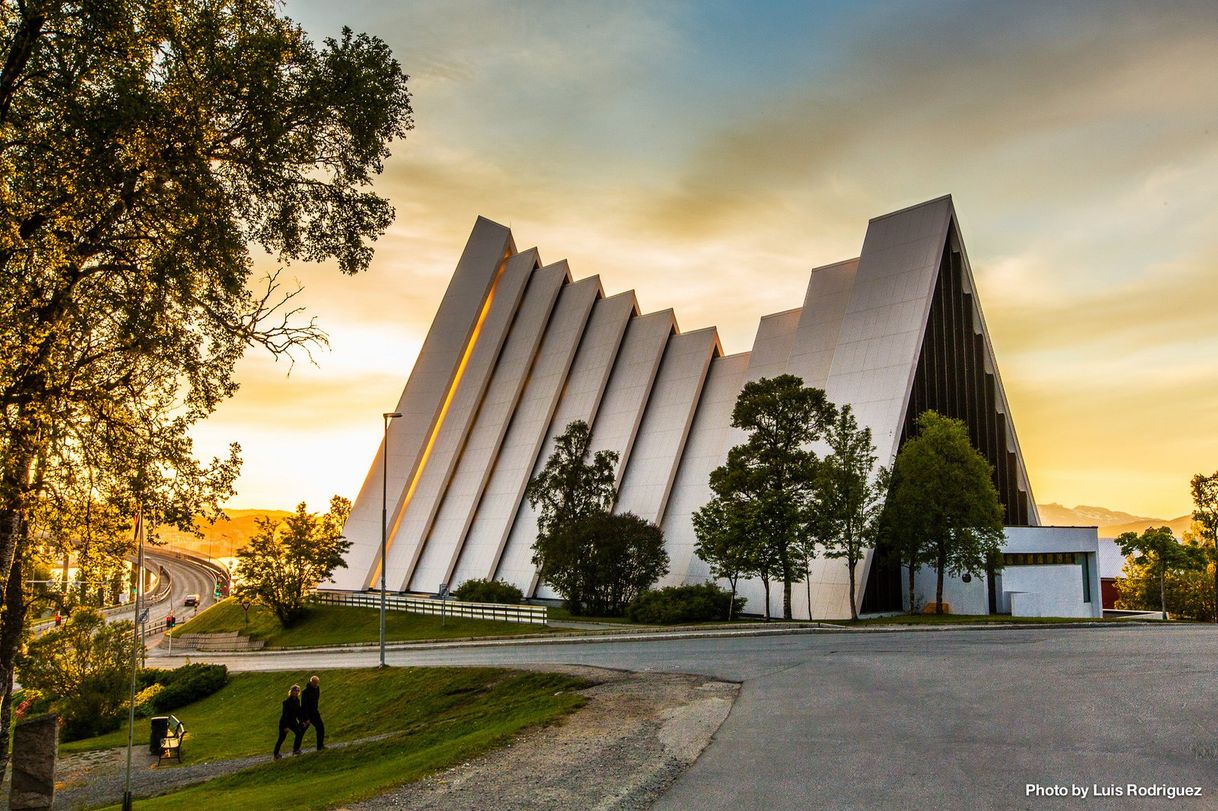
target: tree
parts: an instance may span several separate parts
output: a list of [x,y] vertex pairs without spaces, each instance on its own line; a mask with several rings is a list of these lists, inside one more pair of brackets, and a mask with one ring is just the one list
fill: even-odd
[[330,578],[336,568],[347,566],[342,557],[352,544],[342,537],[342,528],[351,510],[351,501],[336,495],[331,500],[329,512],[321,516],[310,514],[304,502],[298,505],[295,513],[279,523],[267,518],[257,519],[258,530],[246,546],[237,552],[236,595],[239,600],[261,603],[273,611],[282,626],[288,627],[302,615],[310,591],[319,583]]
[[1116,608],[1146,610],[1154,608],[1162,609],[1164,602],[1170,616],[1184,617],[1204,621],[1214,616],[1215,607],[1213,549],[1201,539],[1198,523],[1194,522],[1192,529],[1184,533],[1182,546],[1185,553],[1197,565],[1179,569],[1169,569],[1161,580],[1150,558],[1139,556],[1126,558],[1121,577],[1116,580],[1117,595]]
[[848,570],[851,619],[857,619],[856,570],[867,549],[874,546],[884,497],[888,489],[888,472],[883,468],[875,470],[876,456],[870,429],[866,427],[860,429],[849,405],[843,405],[826,427],[825,440],[831,452],[821,460],[812,505],[813,521],[827,558],[845,558]]
[[632,513],[618,514],[596,512],[558,530],[551,536],[546,548],[546,580],[563,598],[571,613],[604,616],[621,615],[630,602],[668,572],[669,559],[664,547],[663,534],[659,527]]
[[709,483],[724,508],[732,513],[731,521],[759,546],[752,558],[755,572],[761,575],[766,586],[766,618],[769,614],[769,579],[772,574],[783,581],[783,617],[791,620],[791,585],[804,577],[797,565],[801,538],[805,535],[808,507],[816,476],[818,458],[807,446],[821,435],[832,408],[822,390],[805,387],[801,379],[790,374],[748,382],[738,397],[732,415],[732,426],[748,431],[747,441],[730,449],[726,463],[712,472]]
[[1160,608],[1164,620],[1168,619],[1166,580],[1169,572],[1205,568],[1200,546],[1190,547],[1182,545],[1175,537],[1170,528],[1164,527],[1148,528],[1142,533],[1124,532],[1115,539],[1123,555],[1134,557],[1151,571],[1158,584]]
[[597,451],[590,461],[585,461],[590,453],[591,431],[585,422],[576,420],[568,424],[562,434],[555,439],[555,447],[542,470],[528,484],[525,493],[531,507],[537,512],[538,534],[534,545],[532,562],[537,566],[542,580],[547,576],[549,546],[558,533],[595,514],[608,512],[616,496],[614,467],[619,459],[617,452]]
[[[1209,544],[1211,559],[1218,564],[1218,471],[1208,477],[1197,473],[1190,482],[1190,487],[1195,509],[1193,515],[1198,534],[1203,541]],[[1218,565],[1214,566],[1214,581],[1215,603],[1214,620],[1218,624]]]
[[20,663],[22,686],[51,699],[53,707],[64,717],[64,736],[69,740],[100,734],[118,728],[127,701],[130,682],[130,666],[135,645],[132,623],[128,621],[110,623],[95,609],[83,607],[75,610],[62,627],[50,631],[31,641]]
[[757,551],[748,534],[747,528],[749,523],[744,517],[744,509],[716,497],[693,514],[692,520],[697,540],[694,553],[709,565],[711,577],[728,580],[732,597],[728,604],[728,620],[732,620],[732,613],[736,600],[737,585],[741,576],[761,575],[761,571],[755,560]]
[[892,470],[892,484],[881,520],[883,533],[909,567],[910,611],[914,600],[914,570],[925,562],[936,568],[936,613],[942,613],[944,575],[978,575],[1000,567],[1003,538],[1003,511],[992,478],[991,465],[971,446],[964,423],[928,410],[916,418],[917,435],[907,441],[898,454]]
[[[283,293],[277,271],[255,284],[249,247],[260,246],[278,263],[333,260],[348,275],[368,266],[371,241],[386,229],[394,214],[385,200],[366,190],[387,154],[386,144],[413,126],[405,76],[381,40],[348,31],[317,46],[269,0],[98,3],[79,0],[0,0],[0,299],[6,303],[0,315],[0,590],[9,601],[8,579],[17,574],[35,536],[31,513],[58,478],[104,470],[112,481],[92,497],[130,515],[138,508],[149,525],[170,523],[202,494],[221,492],[234,471],[238,456],[203,467],[193,460],[188,430],[234,392],[233,367],[248,346],[259,346],[278,356],[325,341],[323,332],[299,320],[292,293]],[[0,681],[10,686],[12,660],[24,615],[10,600],[0,630]],[[0,714],[0,754],[6,750],[9,687]]]

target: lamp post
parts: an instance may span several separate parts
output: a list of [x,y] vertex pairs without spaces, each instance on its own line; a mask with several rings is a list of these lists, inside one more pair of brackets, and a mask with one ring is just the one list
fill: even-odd
[[387,537],[387,457],[388,429],[391,420],[402,417],[402,413],[383,413],[384,431],[382,450],[382,509],[381,532],[381,555],[380,568],[381,572],[380,595],[380,611],[379,634],[380,668],[386,667],[385,656],[386,628],[385,622],[386,614],[386,567]]

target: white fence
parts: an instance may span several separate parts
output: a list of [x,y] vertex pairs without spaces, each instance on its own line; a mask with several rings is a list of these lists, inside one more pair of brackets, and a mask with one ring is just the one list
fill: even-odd
[[[548,609],[544,606],[464,602],[453,599],[442,600],[438,599],[410,597],[390,594],[385,596],[386,610],[405,611],[410,613],[502,621],[526,624],[548,625]],[[382,596],[375,592],[352,592],[318,591],[311,594],[311,600],[316,603],[379,608]]]

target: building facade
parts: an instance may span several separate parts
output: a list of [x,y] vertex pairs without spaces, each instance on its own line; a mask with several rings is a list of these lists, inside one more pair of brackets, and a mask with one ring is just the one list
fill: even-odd
[[[761,318],[751,352],[724,355],[714,327],[681,333],[672,310],[641,314],[632,291],[606,297],[598,277],[574,279],[565,261],[544,265],[536,248],[518,252],[509,229],[479,217],[396,408],[404,417],[393,422],[372,464],[345,530],[353,548],[329,587],[353,590],[380,588],[382,483],[387,514],[386,582],[388,590],[427,593],[474,578],[498,578],[514,583],[530,597],[553,597],[531,562],[537,519],[524,497],[526,484],[543,466],[558,435],[575,419],[592,426],[592,448],[618,452],[616,512],[631,511],[663,527],[672,567],[662,585],[706,581],[708,568],[696,555],[691,515],[710,499],[709,474],[745,436],[729,424],[735,398],[747,382],[788,372],[825,391],[832,402],[851,405],[860,424],[871,428],[881,464],[890,464],[918,414],[929,407],[967,423],[973,444],[990,461],[1009,527],[1039,524],[1024,464],[951,199],[945,197],[870,220],[859,257],[813,270],[801,307]],[[793,589],[795,617],[849,617],[847,571],[842,560],[815,560],[809,588]],[[870,554],[857,573],[861,607],[877,610],[900,607],[901,572],[873,565]],[[741,590],[753,614],[765,611],[761,583],[744,583]],[[772,611],[780,610],[781,589],[774,589]]]

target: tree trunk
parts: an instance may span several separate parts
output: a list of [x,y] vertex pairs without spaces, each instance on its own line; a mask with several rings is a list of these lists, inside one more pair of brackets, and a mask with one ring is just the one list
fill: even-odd
[[910,561],[908,568],[909,603],[909,612],[911,615],[915,613],[914,604],[915,606],[915,574],[916,570],[912,561]]
[[770,581],[768,577],[763,577],[763,581],[765,593],[765,619],[767,622],[771,620],[770,607]]
[[808,616],[810,622],[812,619],[812,607],[810,581],[810,567],[806,566],[805,569],[805,576]]
[[728,619],[729,623],[733,619],[734,601],[736,596],[737,582],[735,579],[730,579],[729,582],[731,586],[731,599],[729,603]]
[[856,589],[855,574],[857,562],[851,558],[848,558],[849,594],[851,616],[851,620],[858,621],[858,615],[856,601]]
[[14,667],[24,629],[26,609],[21,572],[21,560],[25,548],[19,548],[5,588],[3,613],[0,619],[0,688],[3,692],[0,698],[0,779],[4,777],[10,757],[9,744],[10,739]]
[[1165,586],[1165,579],[1166,565],[1162,565],[1160,568],[1160,589],[1162,620],[1168,620],[1168,613],[1166,609]]
[[783,566],[783,619],[788,621],[792,619],[792,613],[791,600],[793,575],[789,561],[784,561]]
[[937,565],[936,604],[935,613],[939,615],[943,614],[943,594],[944,572],[946,564],[946,554],[941,550],[938,555],[936,561]]

